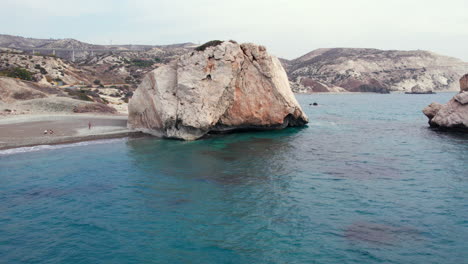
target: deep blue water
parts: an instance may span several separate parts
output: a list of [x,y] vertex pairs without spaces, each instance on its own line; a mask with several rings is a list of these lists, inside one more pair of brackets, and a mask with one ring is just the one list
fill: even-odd
[[[421,109],[432,101],[445,102],[454,94],[434,95],[368,94],[334,95],[303,95],[297,97],[312,121],[307,128],[268,132],[246,133],[217,136],[194,142],[187,142],[149,138],[112,140],[51,147],[30,152],[12,151],[0,153],[0,263],[457,263],[468,263],[468,135],[430,130]],[[308,105],[318,101],[318,107]]]

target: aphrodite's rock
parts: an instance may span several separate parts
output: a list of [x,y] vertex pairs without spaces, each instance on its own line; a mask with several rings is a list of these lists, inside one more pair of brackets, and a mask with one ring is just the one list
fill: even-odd
[[[461,92],[453,97],[447,104],[443,105],[437,103],[433,103],[424,109],[423,112],[429,119],[429,124],[433,127],[437,127],[453,129],[464,130],[468,131],[468,91],[464,91],[462,85]],[[463,84],[464,78],[468,75],[466,75],[460,80],[460,84]]]
[[287,76],[278,59],[268,54],[265,47],[252,44],[244,44],[240,45],[234,42],[210,42],[210,45],[203,45],[193,52],[182,56],[168,65],[160,67],[147,75],[136,91],[129,103],[129,115],[128,124],[129,128],[159,136],[189,140],[197,139],[210,132],[221,132],[239,130],[262,129],[277,129],[289,126],[302,126],[308,123],[308,119],[297,102],[290,88]]
[[460,87],[461,91],[468,91],[468,74],[465,74],[460,80]]

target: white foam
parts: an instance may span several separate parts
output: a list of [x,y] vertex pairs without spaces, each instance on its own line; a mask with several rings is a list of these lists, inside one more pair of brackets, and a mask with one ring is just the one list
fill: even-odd
[[125,141],[128,139],[126,138],[118,138],[116,139],[107,139],[87,141],[66,144],[52,145],[40,145],[29,147],[24,147],[2,150],[0,150],[0,156],[17,154],[24,153],[34,152],[46,150],[54,150],[58,149],[74,147],[91,145],[102,144],[106,144],[120,142]]

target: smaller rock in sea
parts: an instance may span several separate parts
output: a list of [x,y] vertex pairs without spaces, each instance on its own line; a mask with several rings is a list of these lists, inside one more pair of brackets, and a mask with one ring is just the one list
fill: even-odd
[[461,88],[461,92],[454,96],[448,103],[444,105],[436,103],[432,103],[423,110],[423,112],[429,119],[429,123],[431,127],[438,127],[448,129],[457,130],[468,131],[468,91],[464,90],[464,88],[468,88],[463,86],[467,81],[466,85],[468,85],[468,75],[466,75],[461,78],[460,82]]

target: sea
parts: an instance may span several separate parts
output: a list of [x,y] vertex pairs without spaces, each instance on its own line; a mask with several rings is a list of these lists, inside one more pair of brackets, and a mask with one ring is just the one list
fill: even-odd
[[41,146],[0,151],[0,263],[406,263],[468,263],[468,134],[430,129],[421,110],[431,102],[447,102],[455,93],[440,93],[427,95],[383,94],[330,94],[296,95],[310,121],[309,126],[275,131],[214,135],[198,141],[188,142],[150,137],[104,140],[52,146]]

